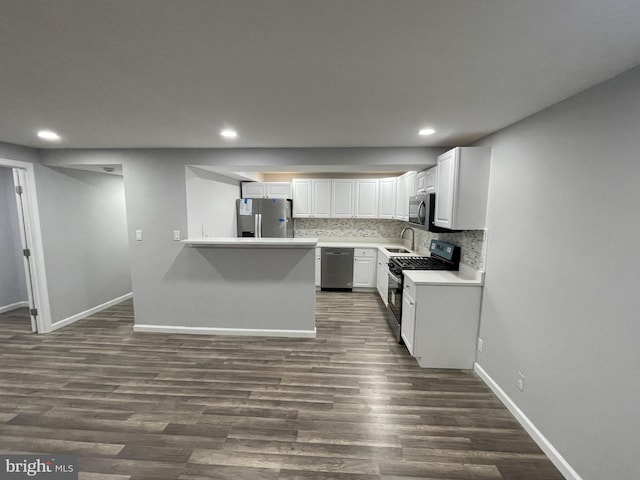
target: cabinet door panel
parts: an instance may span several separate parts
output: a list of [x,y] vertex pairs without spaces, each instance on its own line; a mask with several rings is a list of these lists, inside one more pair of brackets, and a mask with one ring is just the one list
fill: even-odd
[[438,226],[446,228],[451,228],[454,205],[455,180],[456,162],[456,150],[451,150],[438,158],[437,177],[436,188],[438,193],[436,196],[436,212],[434,222]]
[[332,192],[331,217],[336,218],[350,218],[354,217],[355,180],[332,180]]
[[328,179],[324,180],[312,180],[312,217],[320,217],[327,218],[331,216],[331,199],[332,181]]
[[414,351],[415,325],[416,320],[415,313],[415,302],[413,298],[408,295],[406,291],[403,294],[402,314],[401,331],[401,335],[409,352],[413,355]]
[[242,182],[242,194],[243,198],[265,198],[266,194],[265,188],[265,184],[260,182]]
[[311,203],[312,197],[311,184],[311,180],[301,179],[294,179],[292,183],[293,191],[293,217],[300,218],[306,218],[311,217]]
[[395,177],[385,178],[380,179],[379,190],[379,203],[378,210],[379,218],[395,218],[396,209],[396,183],[397,181]]
[[379,179],[365,179],[363,180],[356,180],[355,209],[355,214],[356,218],[376,218],[378,214],[378,193]]

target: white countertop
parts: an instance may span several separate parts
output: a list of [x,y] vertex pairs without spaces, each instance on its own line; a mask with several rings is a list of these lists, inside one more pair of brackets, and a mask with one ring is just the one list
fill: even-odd
[[213,238],[185,239],[180,242],[192,247],[215,248],[315,248],[318,242],[316,238],[257,238],[243,237],[239,238],[231,237],[211,237]]
[[484,273],[476,270],[464,264],[460,264],[460,271],[407,270],[403,271],[404,276],[412,281],[417,285],[461,286],[483,286]]

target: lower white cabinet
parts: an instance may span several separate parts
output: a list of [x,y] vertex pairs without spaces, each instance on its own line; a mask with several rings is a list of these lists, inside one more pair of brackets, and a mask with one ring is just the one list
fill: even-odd
[[379,250],[377,256],[376,283],[376,287],[379,294],[385,306],[388,306],[388,267],[389,257]]
[[482,285],[417,285],[404,275],[403,305],[401,335],[410,352],[417,360],[420,366],[426,368],[439,368],[472,369],[474,361],[480,312]]
[[369,248],[354,248],[353,288],[371,288],[375,286],[376,277],[377,257],[377,249]]
[[415,301],[411,295],[405,289],[402,298],[401,336],[410,354],[415,355],[415,337],[416,315],[416,310]]
[[321,284],[321,248],[315,248],[315,286],[320,288]]

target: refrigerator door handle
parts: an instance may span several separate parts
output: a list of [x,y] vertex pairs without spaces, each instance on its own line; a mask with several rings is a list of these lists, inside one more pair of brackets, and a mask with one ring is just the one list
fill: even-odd
[[262,238],[262,215],[260,214],[256,214],[255,217],[255,238]]

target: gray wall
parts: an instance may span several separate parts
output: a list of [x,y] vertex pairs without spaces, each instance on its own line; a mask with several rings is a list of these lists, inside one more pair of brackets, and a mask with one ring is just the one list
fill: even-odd
[[[492,147],[488,232],[487,268],[480,331],[485,346],[477,361],[526,414],[584,479],[638,479],[637,445],[640,426],[639,319],[640,221],[640,67],[628,72],[512,126],[481,142]],[[515,389],[518,370],[526,376],[525,392]]]
[[54,323],[97,306],[131,292],[130,271],[123,180],[119,176],[75,170],[42,167],[36,171],[39,204],[52,319]]
[[28,296],[21,247],[18,214],[12,169],[0,167],[0,308],[20,302],[27,302]]

